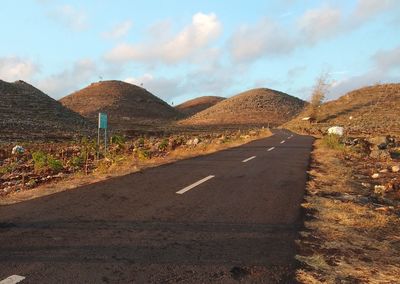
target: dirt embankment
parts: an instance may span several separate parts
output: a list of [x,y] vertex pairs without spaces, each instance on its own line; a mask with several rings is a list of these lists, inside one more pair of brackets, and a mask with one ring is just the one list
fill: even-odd
[[297,258],[301,263],[301,268],[297,273],[298,280],[302,283],[397,283],[400,272],[400,174],[399,170],[400,162],[399,156],[400,152],[399,144],[392,139],[376,139],[369,142],[365,139],[347,139],[347,145],[341,143],[339,139],[326,137],[316,141],[310,173],[311,178],[307,186],[307,194],[303,205],[306,213],[305,228],[301,233],[301,238],[299,242],[299,253]]

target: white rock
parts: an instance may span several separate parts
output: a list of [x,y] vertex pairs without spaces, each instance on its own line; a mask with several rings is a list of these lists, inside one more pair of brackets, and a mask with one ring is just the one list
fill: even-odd
[[382,194],[385,193],[386,189],[386,187],[382,185],[375,185],[374,188],[374,193],[378,194]]
[[374,179],[380,178],[379,177],[380,175],[378,173],[374,173],[371,177]]
[[392,172],[396,173],[400,171],[400,167],[396,165],[394,166],[392,166],[391,169]]
[[17,145],[13,147],[12,152],[13,155],[19,154],[23,154],[25,151],[25,150],[22,146],[18,145]]
[[344,130],[344,128],[339,126],[332,126],[334,127],[330,127],[328,130],[328,134],[334,134],[339,136],[343,136]]
[[196,137],[193,141],[193,145],[197,145],[199,143],[199,139],[197,138]]

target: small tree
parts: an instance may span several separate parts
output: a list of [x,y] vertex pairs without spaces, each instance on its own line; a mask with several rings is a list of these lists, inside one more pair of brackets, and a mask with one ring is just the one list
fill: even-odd
[[328,73],[323,73],[316,79],[316,83],[313,89],[312,93],[309,108],[310,106],[310,117],[312,121],[317,121],[319,108],[322,104],[329,90],[330,84],[328,80]]

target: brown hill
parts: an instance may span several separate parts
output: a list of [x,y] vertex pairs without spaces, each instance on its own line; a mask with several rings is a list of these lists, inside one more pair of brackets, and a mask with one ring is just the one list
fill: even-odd
[[213,106],[218,103],[226,99],[226,98],[215,96],[202,96],[204,97],[199,97],[185,102],[181,104],[176,106],[175,108],[187,116],[191,116],[208,108]]
[[284,93],[274,90],[263,88],[249,90],[239,94],[223,101],[185,120],[181,121],[181,124],[188,125],[264,125],[268,124],[272,126],[277,126],[289,120],[298,114],[305,107],[305,102],[299,99]]
[[162,100],[141,87],[121,81],[102,81],[97,83],[93,83],[87,87],[61,99],[60,101],[63,105],[84,116],[92,120],[96,120],[99,112],[103,112],[108,113],[110,124],[117,128],[129,128],[133,125],[142,124],[151,124],[174,120],[183,116],[179,112]]
[[84,134],[89,124],[88,121],[78,114],[68,109],[36,88],[23,81],[18,81],[10,83],[0,80],[0,140],[43,138],[43,139],[54,138],[68,137],[75,134]]
[[329,126],[336,125],[345,127],[348,133],[359,134],[381,134],[400,133],[400,84],[384,84],[371,86],[361,88],[350,92],[336,100],[325,103],[320,107],[317,115],[318,119],[318,123],[312,124],[300,121],[307,113],[303,113],[295,119],[287,124],[288,127],[298,127],[319,129],[321,131],[325,131]]

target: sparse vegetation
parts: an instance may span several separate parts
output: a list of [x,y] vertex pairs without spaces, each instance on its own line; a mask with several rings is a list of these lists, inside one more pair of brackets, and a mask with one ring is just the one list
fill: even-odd
[[324,145],[329,148],[331,149],[338,150],[343,150],[345,149],[344,144],[341,137],[339,135],[333,134],[327,134],[329,135],[324,135],[322,140]]
[[319,119],[319,110],[322,104],[325,99],[329,89],[328,74],[326,73],[322,73],[317,79],[314,87],[312,93],[309,108],[310,117],[312,121],[318,121]]
[[32,156],[34,163],[34,168],[36,172],[40,172],[40,171],[44,170],[47,164],[47,156],[44,152],[40,151],[38,151],[33,153],[32,152]]

